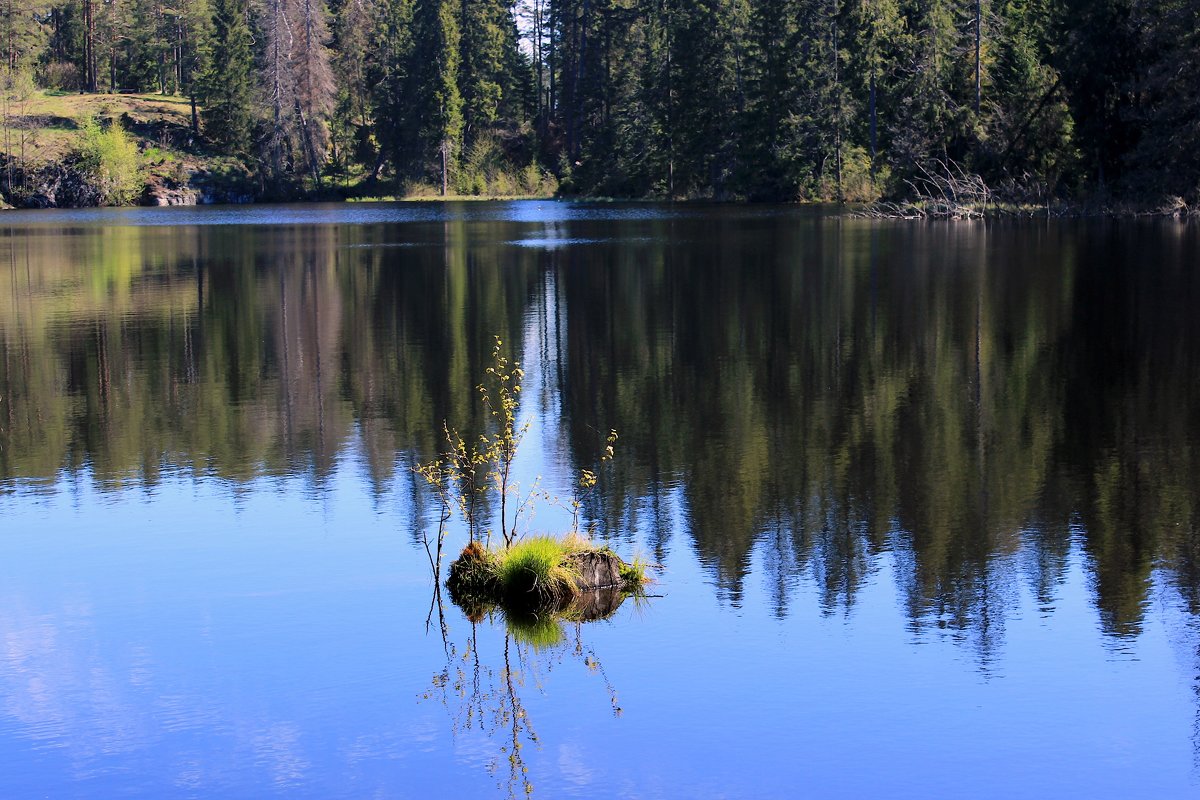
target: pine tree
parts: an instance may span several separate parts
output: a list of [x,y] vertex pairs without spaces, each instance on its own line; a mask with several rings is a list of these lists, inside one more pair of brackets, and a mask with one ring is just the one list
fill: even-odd
[[194,135],[199,133],[198,96],[203,90],[202,84],[205,76],[211,68],[213,51],[213,15],[208,0],[183,0],[178,17],[178,66],[180,90],[189,98],[192,131]]
[[1156,55],[1147,67],[1142,85],[1145,92],[1145,112],[1141,138],[1129,158],[1136,182],[1132,188],[1141,194],[1155,199],[1169,195],[1180,197],[1190,204],[1200,203],[1200,99],[1200,2],[1196,0],[1172,0],[1154,6],[1140,27],[1144,37],[1144,51]]
[[0,39],[4,52],[4,69],[9,72],[19,70],[23,67],[32,67],[45,42],[46,37],[44,28],[39,22],[38,15],[16,0],[0,0]]
[[672,35],[671,79],[674,126],[673,147],[676,157],[672,193],[684,196],[724,196],[736,167],[736,133],[741,103],[737,86],[735,42],[741,32],[736,27],[735,3],[730,0],[699,0],[679,4],[673,15],[674,31]]
[[764,0],[755,5],[749,23],[746,85],[747,108],[741,132],[743,173],[740,183],[748,196],[761,199],[794,199],[796,190],[794,178],[789,172],[785,152],[795,140],[793,110],[797,107],[799,100],[795,77],[797,56],[801,51],[801,34],[797,27],[798,11],[795,0]]
[[886,147],[884,138],[889,125],[880,122],[889,118],[896,97],[888,89],[894,82],[897,66],[897,50],[901,41],[904,22],[896,0],[854,0],[849,7],[849,21],[848,42],[850,51],[846,74],[850,90],[856,96],[861,113],[857,117],[852,136],[866,148],[871,181],[875,181],[880,172],[882,152]]
[[166,73],[167,55],[172,46],[169,23],[160,0],[132,0],[130,7],[131,22],[125,51],[124,64],[116,84],[126,91],[141,92],[161,91],[165,93],[174,86]]
[[302,147],[314,183],[319,184],[329,142],[329,123],[335,110],[336,94],[329,47],[328,11],[324,0],[300,0],[296,7],[299,13],[298,27],[302,32],[293,61],[293,68],[296,74],[297,100],[296,107]]
[[1045,10],[1036,4],[1014,0],[997,9],[999,31],[995,36],[989,101],[982,104],[982,122],[986,127],[986,145],[976,166],[995,184],[1021,199],[1039,201],[1052,194],[1074,167],[1077,157],[1074,144],[1074,124],[1067,104],[1061,74],[1047,63],[1045,38],[1048,20]]
[[460,68],[458,82],[462,97],[462,109],[467,142],[496,123],[501,115],[502,106],[515,89],[506,73],[508,48],[515,46],[515,42],[508,41],[510,12],[507,1],[499,0],[462,0],[460,27]]
[[375,28],[378,17],[378,6],[371,0],[342,0],[334,14],[334,42],[331,48],[333,55],[332,67],[337,95],[331,127],[331,140],[335,157],[343,166],[352,158],[373,167],[376,157],[371,135],[374,111],[371,81],[373,66],[373,56],[377,55],[378,39],[383,30]]

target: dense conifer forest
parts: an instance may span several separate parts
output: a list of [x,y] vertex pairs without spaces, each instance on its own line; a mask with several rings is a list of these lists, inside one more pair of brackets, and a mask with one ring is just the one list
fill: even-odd
[[237,162],[261,186],[294,195],[356,185],[379,193],[526,194],[773,200],[867,200],[911,194],[930,173],[978,176],[999,199],[1036,204],[1055,198],[1085,202],[1196,203],[1200,186],[1200,0],[465,0],[33,0],[33,6],[4,0],[0,9],[6,150],[14,155],[9,129],[30,91],[66,95],[155,94],[178,97],[187,117],[185,148]]

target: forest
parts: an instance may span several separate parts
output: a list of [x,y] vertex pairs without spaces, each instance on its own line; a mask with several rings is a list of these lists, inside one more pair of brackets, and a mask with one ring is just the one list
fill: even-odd
[[35,0],[32,7],[5,0],[0,12],[6,145],[10,121],[30,126],[14,108],[33,91],[52,95],[157,94],[186,99],[188,122],[172,144],[193,153],[229,159],[275,196],[301,197],[323,192],[467,195],[562,195],[630,198],[863,201],[912,194],[930,172],[970,175],[1005,202],[1039,204],[1058,199],[1081,203],[1187,207],[1200,199],[1200,0],[423,0]]

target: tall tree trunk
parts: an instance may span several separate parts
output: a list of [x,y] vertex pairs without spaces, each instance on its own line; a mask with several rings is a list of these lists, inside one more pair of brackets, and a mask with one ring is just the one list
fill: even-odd
[[95,18],[95,8],[93,0],[84,0],[83,5],[84,27],[84,67],[85,77],[84,84],[87,92],[96,93],[98,88],[97,62],[95,50],[96,29]]
[[982,0],[976,0],[975,7],[975,89],[974,109],[976,116],[980,116],[981,104],[981,55],[982,33]]
[[578,43],[574,60],[571,87],[570,107],[568,113],[567,150],[572,161],[577,160],[579,155],[579,129],[582,111],[581,94],[583,83],[586,77],[586,64],[588,44],[588,28],[590,17],[590,0],[583,0],[581,16],[578,21]]
[[832,76],[835,130],[835,170],[836,192],[838,202],[842,202],[844,198],[842,178],[842,105],[839,68],[839,49],[838,0],[831,0],[831,10]]
[[870,166],[872,182],[874,183],[876,174],[877,142],[877,99],[876,76],[876,66],[872,64],[869,89],[869,129],[870,151]]
[[544,94],[544,66],[543,39],[543,0],[534,0],[533,37],[533,58],[534,62],[537,98],[536,105],[536,117],[538,129],[544,136],[544,123],[545,119],[544,108],[545,99]]
[[559,110],[561,92],[559,71],[561,59],[561,34],[559,30],[562,18],[561,2],[555,2],[551,0],[550,5],[548,31],[547,70],[549,82],[547,118],[556,118]]

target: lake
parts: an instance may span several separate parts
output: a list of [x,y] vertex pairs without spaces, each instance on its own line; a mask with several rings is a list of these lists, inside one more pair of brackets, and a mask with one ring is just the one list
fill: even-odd
[[[39,797],[820,797],[1195,797],[1200,782],[1200,228],[1162,221],[883,222],[843,218],[822,208],[521,202],[4,213],[0,254],[0,797]],[[586,623],[551,620],[534,635],[498,613],[468,615],[436,592],[421,535],[437,524],[438,505],[412,469],[441,452],[444,422],[472,437],[488,430],[478,392],[496,335],[525,371],[519,418],[530,426],[515,463],[524,534],[569,530],[580,470],[597,470],[599,486],[581,499],[580,522],[620,554],[661,565],[645,597],[629,597],[610,619]],[[609,430],[619,432],[613,461],[600,462]],[[451,556],[466,542],[460,523],[449,533]]]

